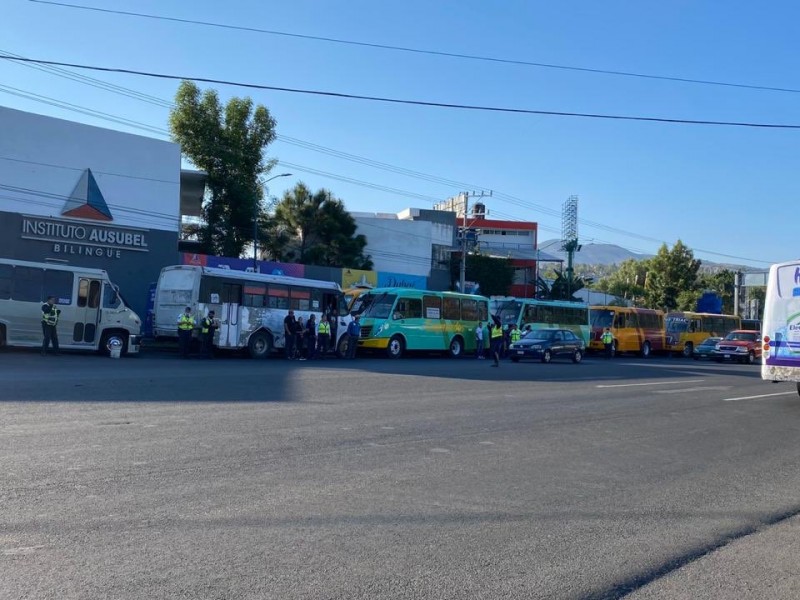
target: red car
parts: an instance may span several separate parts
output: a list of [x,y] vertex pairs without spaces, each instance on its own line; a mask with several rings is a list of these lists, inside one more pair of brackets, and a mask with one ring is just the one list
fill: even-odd
[[717,361],[732,360],[748,364],[752,364],[761,359],[762,353],[761,339],[760,332],[749,330],[734,330],[717,343],[712,355],[712,358]]

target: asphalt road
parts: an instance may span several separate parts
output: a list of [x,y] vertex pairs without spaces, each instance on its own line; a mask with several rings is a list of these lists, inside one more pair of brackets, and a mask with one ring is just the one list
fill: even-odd
[[680,359],[588,359],[582,364],[504,364],[496,370],[485,361],[428,358],[298,362],[233,359],[183,361],[168,353],[118,360],[79,355],[44,358],[29,352],[2,352],[0,362],[0,598],[107,599],[121,598],[252,599],[501,598],[797,598],[800,500],[800,400],[794,386],[761,382],[757,367],[688,362]]

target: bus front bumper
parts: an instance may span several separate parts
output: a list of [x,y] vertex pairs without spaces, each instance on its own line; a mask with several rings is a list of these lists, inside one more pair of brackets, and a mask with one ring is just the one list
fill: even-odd
[[127,350],[128,354],[134,354],[139,353],[141,345],[142,340],[142,336],[138,335],[130,335],[128,339],[128,346]]
[[381,349],[385,350],[388,346],[389,340],[388,338],[367,338],[363,339],[359,339],[358,344],[359,348],[372,349]]

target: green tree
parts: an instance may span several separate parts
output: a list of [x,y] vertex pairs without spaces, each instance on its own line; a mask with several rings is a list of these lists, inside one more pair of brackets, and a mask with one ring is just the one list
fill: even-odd
[[555,277],[551,283],[540,277],[537,282],[537,298],[541,298],[551,300],[577,300],[574,296],[575,292],[586,287],[584,280],[580,277],[573,278],[571,288],[564,273],[560,271],[555,271]]
[[207,173],[207,195],[202,209],[203,223],[196,233],[204,253],[240,257],[246,245],[253,242],[254,216],[258,215],[259,222],[263,222],[265,212],[261,204],[263,197],[262,176],[272,168],[274,161],[264,160],[265,149],[275,138],[275,121],[264,106],[255,106],[250,98],[232,98],[223,107],[215,90],[201,91],[193,82],[183,81],[176,92],[175,106],[170,115],[170,129],[173,140],[180,144],[183,154],[197,167]]
[[638,261],[630,259],[622,262],[614,272],[600,280],[596,285],[595,289],[615,296],[621,300],[630,301],[636,306],[643,306],[645,302],[645,285],[650,267],[649,260]]
[[[485,296],[496,295],[503,296],[508,295],[514,279],[514,268],[511,264],[510,259],[493,257],[479,254],[468,254],[466,258],[466,268],[465,279],[479,284],[480,294]],[[460,256],[454,253],[451,257],[451,275],[453,283],[460,281]]]
[[[683,292],[694,292],[697,288],[696,281],[701,262],[695,259],[692,250],[678,240],[670,251],[664,243],[656,255],[649,260],[650,268],[645,285],[646,301],[648,306],[665,310],[675,310],[679,305],[679,295]],[[680,299],[681,304],[688,301],[688,297],[685,293]]]
[[287,192],[277,204],[268,227],[270,241],[265,245],[273,258],[293,261],[305,264],[370,270],[373,261],[363,253],[367,243],[365,235],[357,234],[357,223],[346,210],[342,201],[334,197],[329,190],[321,189],[313,193],[301,182]]

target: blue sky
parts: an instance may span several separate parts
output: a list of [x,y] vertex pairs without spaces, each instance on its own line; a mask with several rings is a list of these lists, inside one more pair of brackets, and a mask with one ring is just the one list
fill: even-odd
[[[245,94],[268,107],[278,122],[278,134],[504,194],[486,202],[492,216],[539,221],[543,240],[559,236],[561,204],[572,194],[580,196],[581,241],[613,242],[635,251],[654,253],[661,239],[671,244],[680,237],[703,259],[757,266],[800,256],[795,220],[799,130],[772,130],[626,122],[438,109],[220,87],[221,98]],[[3,0],[4,17],[0,22],[0,50],[36,58],[378,96],[534,109],[700,119],[800,124],[799,94],[679,83],[418,55],[90,12],[15,0]],[[745,1],[593,2],[482,1],[322,2],[122,0],[113,3],[85,0],[87,5],[368,42],[576,66],[800,89],[800,73],[796,70],[798,2],[772,2],[769,10]],[[295,177],[275,180],[269,193],[279,195],[296,181],[331,189],[353,211],[395,212],[409,206],[425,207],[464,188],[405,176],[278,141],[269,147],[268,154],[291,164],[406,192],[404,196],[286,167]],[[135,100],[6,61],[0,61],[0,105],[138,133],[144,132],[10,94],[7,86],[166,129],[168,108]],[[86,72],[84,74],[170,101],[178,82]]]

